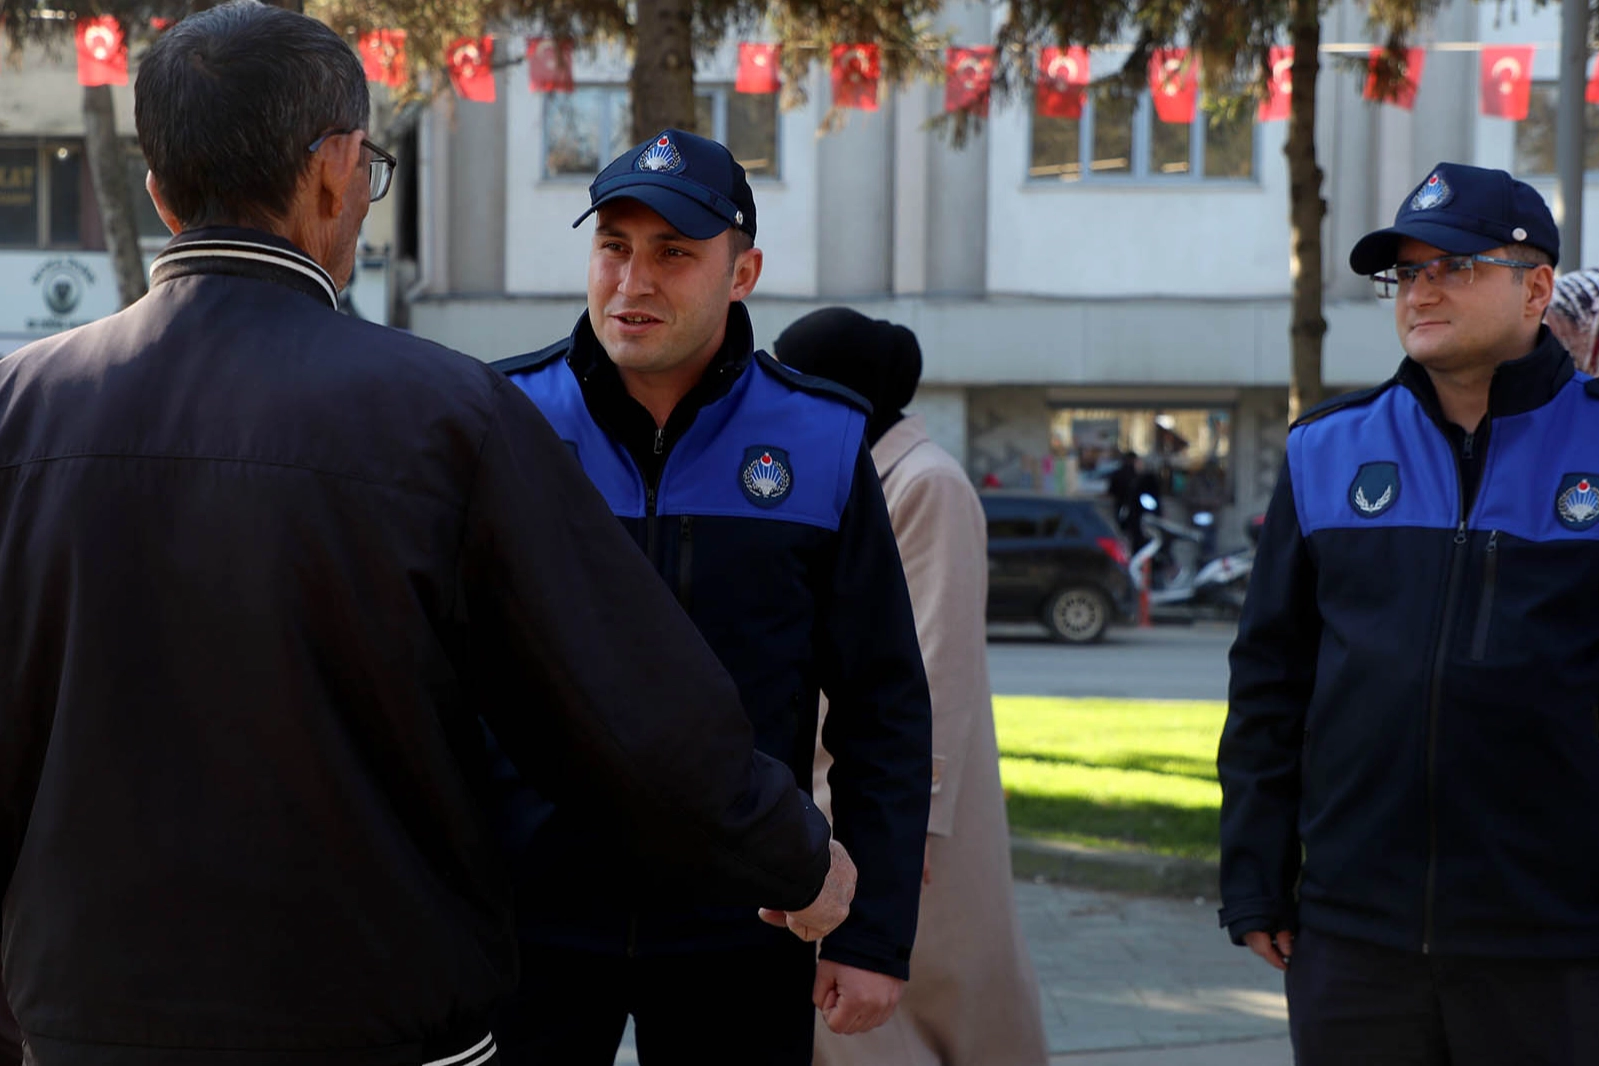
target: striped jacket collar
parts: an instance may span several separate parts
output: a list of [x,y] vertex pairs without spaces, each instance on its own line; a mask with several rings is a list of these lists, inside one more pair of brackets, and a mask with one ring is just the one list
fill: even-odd
[[186,231],[174,237],[153,261],[150,275],[153,286],[180,277],[211,274],[243,277],[274,282],[300,291],[337,309],[339,289],[324,268],[284,238],[260,230],[226,227],[206,227]]

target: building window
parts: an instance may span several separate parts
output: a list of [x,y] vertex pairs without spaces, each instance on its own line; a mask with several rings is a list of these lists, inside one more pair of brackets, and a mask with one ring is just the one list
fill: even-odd
[[1160,482],[1163,495],[1182,501],[1189,510],[1216,510],[1234,502],[1232,446],[1232,407],[1170,407],[1157,409],[1057,409],[1052,424],[1053,452],[1061,458],[1059,484],[1049,487],[1068,495],[1102,495],[1107,491],[1109,479],[1126,451],[1135,453]]
[[[1556,174],[1555,131],[1558,91],[1556,82],[1535,82],[1531,89],[1527,119],[1515,123],[1515,145],[1514,172],[1521,177]],[[1587,104],[1584,109],[1586,130],[1585,149],[1585,170],[1599,170],[1599,105]]]
[[[600,169],[632,145],[630,100],[627,88],[620,86],[582,86],[567,94],[546,94],[544,98],[544,177],[576,176],[591,180]],[[698,131],[726,145],[751,177],[778,178],[778,94],[739,94],[726,85],[698,86],[696,93],[696,123]]]
[[[105,246],[103,230],[82,141],[0,140],[0,247],[102,250]],[[165,238],[170,235],[158,217],[144,187],[146,167],[135,142],[126,142],[128,179],[139,237]]]
[[1250,179],[1254,174],[1254,123],[1248,109],[1240,109],[1236,117],[1223,118],[1198,110],[1192,123],[1172,124],[1159,122],[1147,92],[1135,96],[1088,97],[1079,120],[1032,115],[1029,179],[1068,182],[1119,179],[1169,180]]

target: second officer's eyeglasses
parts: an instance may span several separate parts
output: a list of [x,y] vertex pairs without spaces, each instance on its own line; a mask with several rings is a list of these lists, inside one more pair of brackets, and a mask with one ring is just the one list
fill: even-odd
[[1373,275],[1372,280],[1378,299],[1394,299],[1401,290],[1407,289],[1423,274],[1431,284],[1445,290],[1458,290],[1470,286],[1474,279],[1476,263],[1480,263],[1518,269],[1533,269],[1541,264],[1476,254],[1441,256],[1421,263],[1395,265],[1390,273]]
[[[387,194],[398,162],[396,157],[382,148],[363,138],[361,144],[371,155],[369,162],[369,194],[371,202],[377,202]],[[329,138],[354,132],[354,129],[340,129],[330,131],[317,138],[308,148],[308,152],[315,153]]]

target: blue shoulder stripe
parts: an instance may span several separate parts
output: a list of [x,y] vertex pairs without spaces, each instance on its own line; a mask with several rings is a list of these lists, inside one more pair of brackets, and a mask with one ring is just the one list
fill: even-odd
[[849,388],[827,379],[801,373],[783,364],[764,351],[758,349],[754,354],[755,360],[772,375],[796,390],[843,401],[866,415],[872,414],[872,406],[870,402]]
[[563,357],[571,348],[571,338],[567,337],[540,350],[496,361],[489,364],[491,368],[507,375],[519,371],[537,369],[558,358]]

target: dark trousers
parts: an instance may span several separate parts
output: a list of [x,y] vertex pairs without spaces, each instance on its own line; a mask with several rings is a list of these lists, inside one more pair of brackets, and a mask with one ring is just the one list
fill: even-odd
[[1599,1063],[1599,960],[1502,959],[1436,956],[1385,948],[1304,929],[1298,937],[1286,979],[1291,1037],[1297,1066],[1591,1066]]
[[813,1046],[815,947],[796,939],[790,946],[630,958],[524,943],[521,985],[493,1031],[505,1066],[613,1066],[628,1015],[633,1016],[639,1066],[735,1066],[810,1066]]

